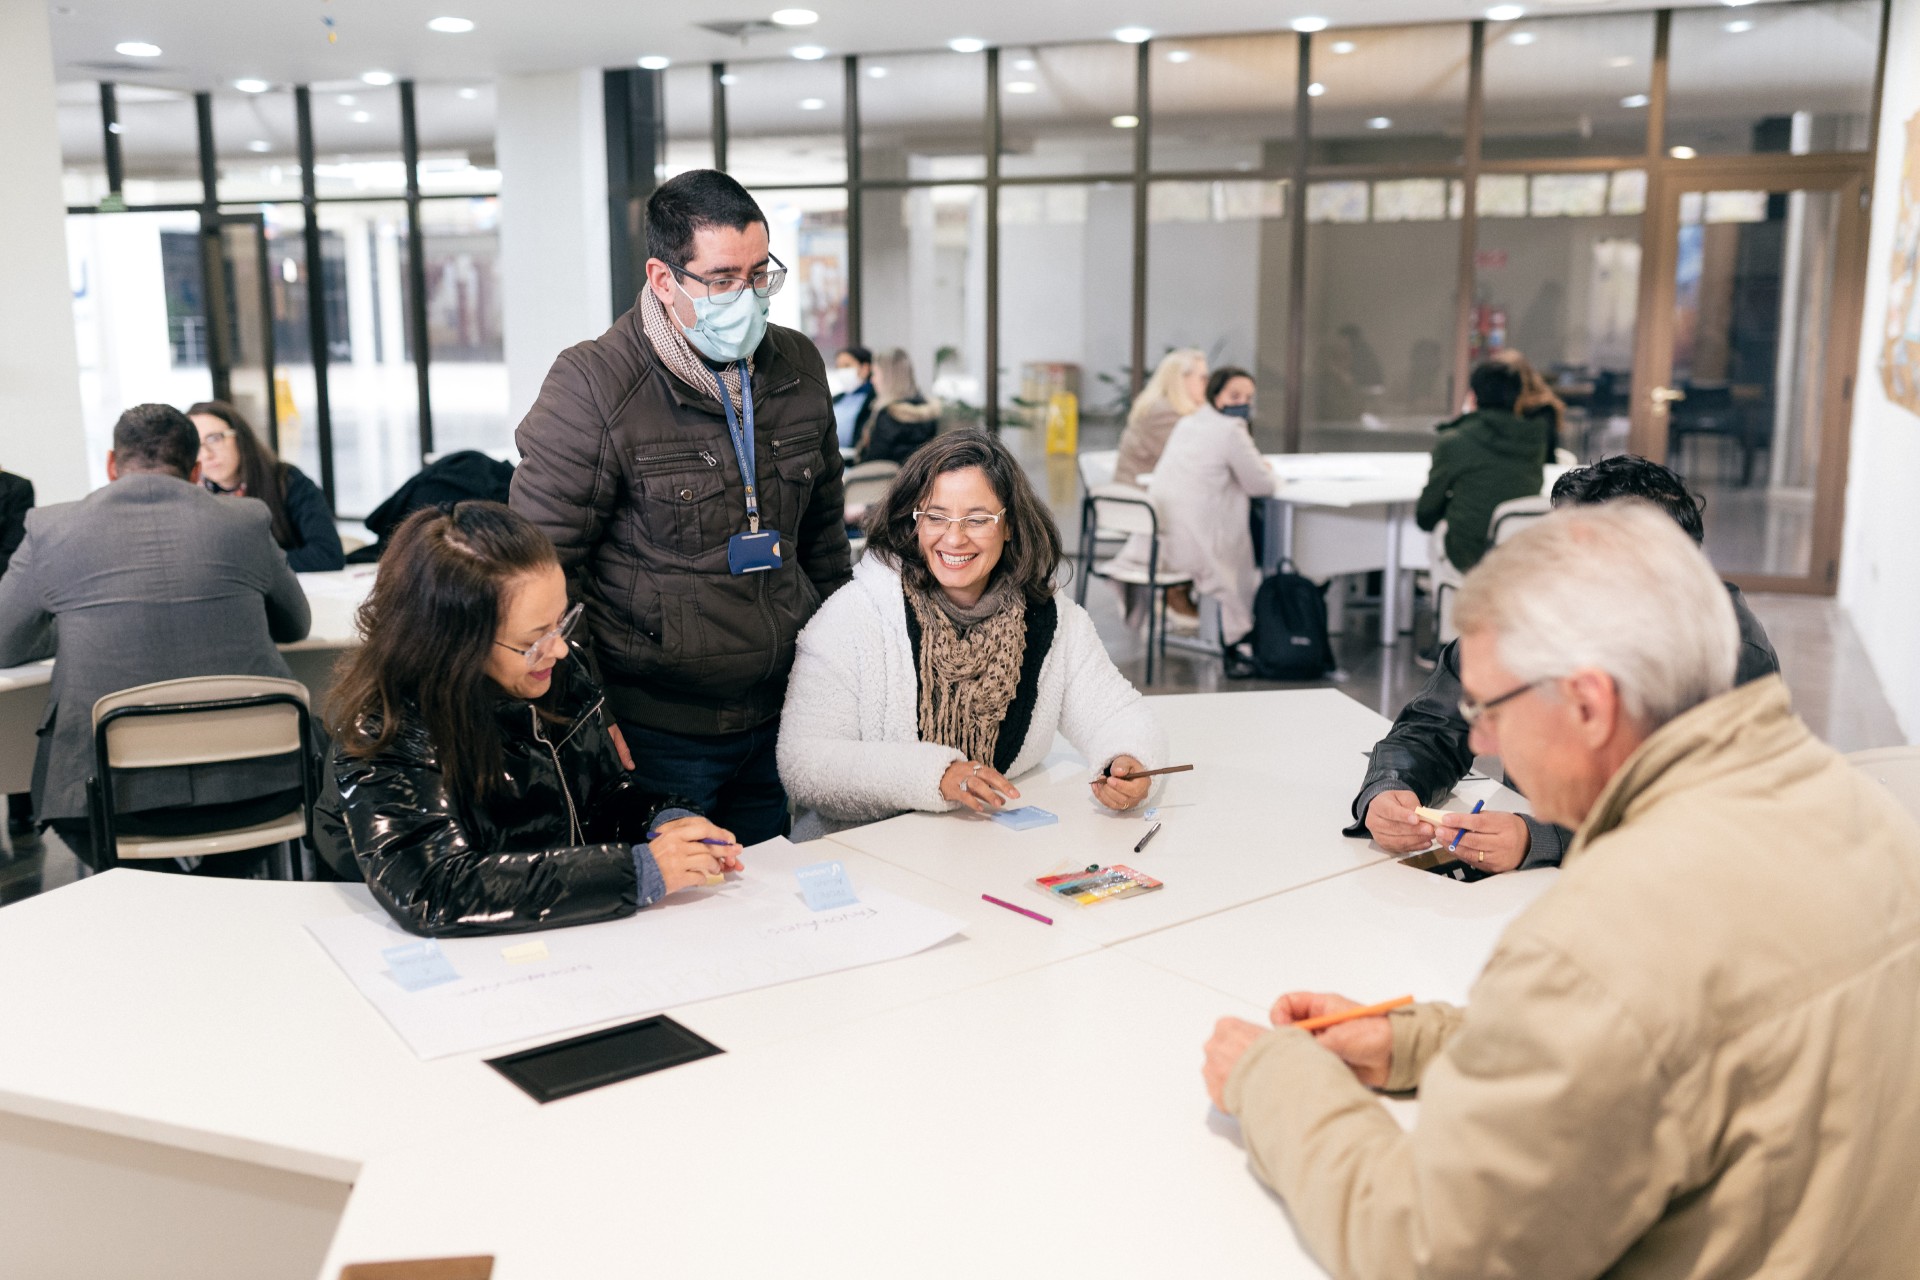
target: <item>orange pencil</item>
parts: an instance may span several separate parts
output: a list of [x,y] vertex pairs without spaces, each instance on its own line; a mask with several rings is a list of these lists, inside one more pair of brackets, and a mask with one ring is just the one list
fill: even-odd
[[1294,1028],[1310,1032],[1360,1018],[1385,1014],[1391,1010],[1409,1005],[1414,1001],[1414,996],[1406,995],[1376,1004],[1358,1007],[1339,1012],[1306,1019],[1290,1024]]

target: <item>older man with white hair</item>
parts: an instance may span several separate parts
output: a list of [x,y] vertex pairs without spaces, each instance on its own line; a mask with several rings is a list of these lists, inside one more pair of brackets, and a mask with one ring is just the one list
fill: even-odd
[[[1465,713],[1480,752],[1498,754],[1541,818],[1576,829],[1559,882],[1507,929],[1464,1009],[1433,1002],[1308,1034],[1287,1024],[1353,1005],[1342,997],[1294,991],[1275,1003],[1272,1029],[1223,1019],[1208,1045],[1205,1078],[1215,1104],[1238,1117],[1254,1171],[1286,1200],[1302,1238],[1338,1278],[1555,1278],[1912,1277],[1920,1263],[1920,1066],[1920,830],[1891,797],[1808,732],[1777,675],[1732,689],[1737,631],[1729,596],[1703,557],[1666,515],[1640,503],[1561,511],[1488,555],[1469,577],[1458,603]],[[1419,1090],[1422,1110],[1409,1133],[1373,1102],[1368,1089]]]

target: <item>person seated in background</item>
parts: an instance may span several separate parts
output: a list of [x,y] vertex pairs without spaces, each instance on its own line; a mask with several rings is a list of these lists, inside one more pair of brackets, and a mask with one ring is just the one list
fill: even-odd
[[377,563],[404,521],[417,511],[472,500],[508,503],[516,465],[477,450],[463,450],[440,456],[425,465],[371,511],[363,523],[377,541],[373,546],[360,548],[347,556],[348,563]]
[[1272,495],[1276,480],[1252,440],[1250,425],[1256,387],[1251,373],[1225,365],[1211,374],[1205,390],[1206,403],[1177,423],[1155,468],[1151,493],[1163,523],[1162,567],[1192,575],[1194,594],[1219,601],[1222,642],[1232,644],[1251,632],[1253,600],[1261,579],[1248,523],[1252,497]]
[[[12,556],[24,537],[26,513],[35,506],[34,486],[28,478],[0,469],[0,579],[3,579]],[[16,847],[37,840],[37,830],[32,815],[31,792],[21,792],[8,795],[8,836]]]
[[1140,475],[1154,472],[1174,425],[1203,405],[1209,372],[1205,353],[1193,348],[1175,349],[1164,356],[1130,407],[1118,447],[1114,482],[1139,487]]
[[1059,732],[1101,772],[1091,796],[1109,809],[1128,810],[1147,798],[1150,781],[1130,776],[1164,761],[1165,739],[1144,699],[1116,670],[1085,611],[1055,587],[1063,545],[1050,513],[1005,445],[980,430],[944,434],[915,454],[867,519],[868,546],[850,586],[830,597],[799,637],[777,749],[781,779],[803,813],[794,828],[799,839],[908,810],[994,812],[1021,793],[1011,780],[1039,765]]
[[[1280,996],[1265,1027],[1224,1018],[1207,1046],[1202,1076],[1215,1103],[1234,1117],[1254,1173],[1278,1194],[1307,1249],[1336,1278],[1608,1277],[1673,1280],[1798,1276],[1909,1277],[1920,1254],[1920,1105],[1910,1047],[1920,1036],[1920,827],[1883,786],[1811,735],[1777,675],[1734,688],[1738,627],[1729,598],[1703,554],[1663,514],[1640,502],[1559,511],[1491,551],[1465,582],[1459,605],[1464,703],[1478,749],[1502,757],[1545,819],[1579,829],[1558,881],[1504,930],[1464,1008],[1429,1002],[1307,1033],[1290,1023],[1354,1007],[1345,997],[1297,991]],[[1419,1091],[1419,1113],[1407,1132],[1370,1090]]]
[[[26,516],[26,533],[0,583],[0,668],[57,655],[34,768],[36,812],[83,861],[95,862],[88,795],[95,762],[92,710],[99,697],[135,686],[192,676],[233,675],[291,678],[277,644],[305,639],[311,622],[308,601],[271,532],[266,505],[223,501],[200,487],[199,434],[188,417],[169,405],[142,404],[119,416],[107,462],[108,484],[78,501],[39,508]],[[299,803],[301,758],[130,771],[114,778],[116,825],[123,834],[176,835],[246,826],[278,816]],[[203,864],[211,874],[250,870],[262,860],[227,854]],[[171,862],[130,864],[173,869]]]
[[265,503],[270,513],[273,539],[287,554],[289,566],[296,572],[335,571],[345,566],[341,541],[325,496],[317,485],[295,466],[276,459],[233,405],[219,400],[196,403],[187,412],[199,432],[202,484],[210,491],[220,495],[252,497]]
[[1538,424],[1519,418],[1513,410],[1522,390],[1522,375],[1508,363],[1490,360],[1477,365],[1470,376],[1474,405],[1468,412],[1440,426],[1427,483],[1415,506],[1417,527],[1430,532],[1444,519],[1448,525],[1444,542],[1446,558],[1462,574],[1476,564],[1490,543],[1489,527],[1494,509],[1505,501],[1540,494],[1549,447]]
[[1566,405],[1532,363],[1518,350],[1506,348],[1493,353],[1488,359],[1506,364],[1515,369],[1521,377],[1521,391],[1514,404],[1514,412],[1521,418],[1538,423],[1546,434],[1547,460],[1552,461],[1556,450],[1564,446]]
[[[1425,686],[1404,706],[1390,731],[1375,747],[1352,811],[1356,821],[1344,832],[1350,836],[1370,835],[1386,851],[1399,854],[1423,850],[1435,841],[1448,845],[1460,833],[1459,853],[1476,869],[1495,872],[1559,864],[1572,834],[1537,817],[1487,810],[1479,814],[1449,813],[1439,826],[1424,821],[1414,810],[1442,799],[1473,765],[1469,723],[1461,712],[1460,654],[1458,641],[1445,645]],[[1697,546],[1705,539],[1700,500],[1672,470],[1635,455],[1621,455],[1563,473],[1551,490],[1554,507],[1596,505],[1628,497],[1646,500],[1666,512]],[[1743,685],[1779,671],[1778,660],[1763,627],[1736,586],[1723,582],[1736,614],[1739,637],[1735,682]]]
[[872,379],[873,355],[865,346],[851,346],[840,350],[836,355],[834,367],[827,374],[829,389],[834,393],[833,406],[840,449],[852,450],[863,435],[872,415],[875,390]]
[[413,515],[397,532],[359,617],[362,644],[343,661],[326,712],[335,745],[315,825],[315,845],[334,875],[363,881],[400,926],[419,935],[441,936],[539,929],[621,917],[741,866],[733,837],[681,805],[643,794],[630,778],[600,690],[568,642],[582,607],[570,603],[553,544],[530,523],[501,504],[473,500]]
[[937,434],[942,407],[940,400],[922,396],[907,352],[896,347],[879,355],[872,364],[873,395],[870,416],[858,445],[857,463],[888,461],[901,464]]

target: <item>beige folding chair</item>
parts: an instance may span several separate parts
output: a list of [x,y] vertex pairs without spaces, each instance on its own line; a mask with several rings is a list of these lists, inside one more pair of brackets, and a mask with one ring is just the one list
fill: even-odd
[[[89,783],[96,865],[104,871],[122,861],[209,856],[286,844],[289,878],[298,878],[301,859],[297,842],[310,833],[316,783],[308,751],[311,738],[307,689],[297,681],[272,677],[209,676],[150,683],[106,695],[94,704],[95,772]],[[119,833],[114,788],[114,771],[231,763],[284,756],[298,752],[302,802],[284,814],[242,827],[184,836],[157,836]]]
[[1903,746],[1865,750],[1849,754],[1847,758],[1851,764],[1886,787],[1916,818],[1920,818],[1920,746]]
[[[1165,634],[1165,593],[1170,587],[1192,583],[1190,573],[1169,572],[1160,568],[1161,538],[1158,513],[1150,498],[1142,491],[1123,484],[1111,483],[1094,488],[1087,496],[1083,518],[1083,536],[1090,527],[1112,532],[1111,537],[1142,535],[1148,540],[1148,557],[1145,567],[1117,556],[1092,567],[1091,574],[1126,584],[1144,587],[1148,590],[1146,684],[1153,684],[1156,657],[1164,664]],[[1083,560],[1092,561],[1090,548]]]

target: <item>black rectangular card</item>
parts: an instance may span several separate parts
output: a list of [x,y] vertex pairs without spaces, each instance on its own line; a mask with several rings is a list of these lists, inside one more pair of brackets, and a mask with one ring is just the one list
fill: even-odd
[[620,1081],[725,1052],[663,1014],[488,1060],[489,1064],[541,1104]]

